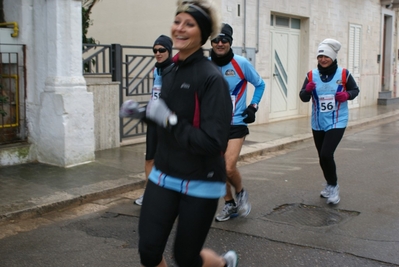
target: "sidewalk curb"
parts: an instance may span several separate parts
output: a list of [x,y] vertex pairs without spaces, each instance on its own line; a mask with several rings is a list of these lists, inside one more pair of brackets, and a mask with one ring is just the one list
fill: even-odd
[[395,110],[386,113],[369,118],[361,119],[357,121],[350,121],[348,124],[348,125],[347,129],[351,129],[354,127],[365,126],[372,123],[381,124],[388,123],[399,119],[399,110]]
[[82,195],[46,204],[36,206],[36,207],[29,208],[15,211],[4,214],[0,214],[0,223],[14,220],[23,219],[27,219],[32,218],[39,217],[46,213],[54,211],[77,206],[97,200],[104,198],[111,197],[117,194],[120,194],[139,189],[143,188],[145,181],[144,180],[140,181],[136,181],[132,183],[128,183],[112,188],[108,188],[103,190]]
[[300,134],[271,141],[268,142],[258,143],[254,145],[247,145],[242,148],[238,161],[242,161],[252,157],[261,156],[271,152],[274,152],[282,150],[288,146],[302,142],[303,142],[312,138],[312,134],[310,132],[305,134]]
[[[306,141],[312,139],[311,127],[309,124],[309,133],[295,135],[267,142],[259,143],[251,145],[245,145],[242,149],[238,161],[242,161],[247,159],[251,157],[260,156],[264,155],[271,152],[275,152],[283,149],[291,145]],[[367,118],[356,121],[351,121],[348,123],[347,130],[351,130],[357,127],[361,127],[366,126],[372,124],[383,124],[391,122],[399,119],[399,110],[395,110],[390,112],[372,117]]]

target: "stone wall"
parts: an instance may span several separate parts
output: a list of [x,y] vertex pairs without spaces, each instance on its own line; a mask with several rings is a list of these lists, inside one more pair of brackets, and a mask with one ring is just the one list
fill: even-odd
[[119,82],[111,82],[107,83],[103,83],[93,83],[87,85],[87,90],[93,93],[94,109],[94,124],[95,146],[95,151],[106,149],[120,147],[120,132],[119,127],[120,123],[119,116]]

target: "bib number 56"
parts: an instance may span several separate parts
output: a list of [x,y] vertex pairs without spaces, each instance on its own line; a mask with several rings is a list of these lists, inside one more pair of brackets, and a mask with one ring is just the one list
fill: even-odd
[[329,112],[335,110],[335,96],[333,95],[323,95],[325,96],[320,96],[320,111],[323,112]]

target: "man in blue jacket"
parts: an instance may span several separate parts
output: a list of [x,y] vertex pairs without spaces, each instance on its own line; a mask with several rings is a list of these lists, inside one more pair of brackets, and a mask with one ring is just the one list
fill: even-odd
[[[229,86],[230,93],[233,107],[232,114],[233,115],[230,130],[228,145],[225,155],[227,177],[225,203],[223,210],[215,217],[215,221],[225,221],[237,216],[247,216],[251,210],[251,205],[248,200],[248,193],[243,188],[241,175],[237,167],[237,162],[245,137],[249,132],[247,124],[255,122],[255,114],[258,110],[258,106],[265,88],[265,83],[249,61],[244,57],[234,54],[231,48],[233,31],[232,27],[227,24],[223,24],[222,30],[218,37],[211,41],[212,48],[211,55],[211,60],[218,66]],[[247,107],[247,86],[248,82],[254,85],[255,90],[249,105]],[[231,186],[235,189],[236,201],[233,195]]]

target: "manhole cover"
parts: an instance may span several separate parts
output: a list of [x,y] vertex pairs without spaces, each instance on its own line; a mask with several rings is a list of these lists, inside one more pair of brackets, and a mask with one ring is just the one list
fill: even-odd
[[319,227],[334,225],[339,223],[351,217],[358,216],[360,212],[326,208],[298,203],[292,204],[285,204],[273,209],[273,211],[265,216],[266,219],[269,220],[291,224],[298,224],[306,226]]

